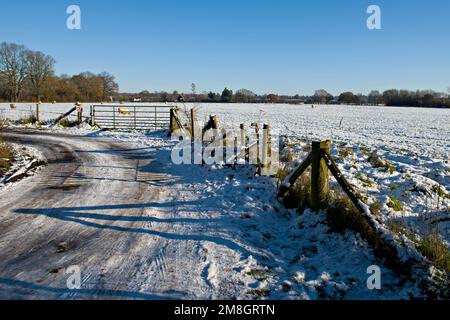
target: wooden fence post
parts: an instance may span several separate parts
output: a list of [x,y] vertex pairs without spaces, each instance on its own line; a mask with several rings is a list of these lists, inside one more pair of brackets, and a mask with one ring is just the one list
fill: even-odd
[[235,157],[235,163],[237,163],[239,154],[238,149],[238,138],[236,135],[234,138],[234,151],[233,153]]
[[228,144],[228,138],[226,129],[222,129],[222,140],[223,156],[223,160],[224,164],[227,164],[227,158],[228,154],[227,150]]
[[195,110],[193,107],[190,111],[191,123],[191,134],[192,142],[194,142],[197,137],[197,132],[196,119]]
[[117,107],[113,106],[113,128],[115,131],[116,127],[116,108]]
[[38,102],[36,105],[36,122],[39,122],[40,120],[39,109],[40,105]]
[[247,140],[246,133],[245,124],[241,123],[240,126],[240,133],[241,147],[246,147],[247,145]]
[[269,145],[270,141],[269,137],[269,133],[270,127],[269,129],[269,124],[264,124],[263,128],[262,155],[261,159],[262,163],[262,167],[265,168],[269,167]]
[[90,109],[91,117],[91,126],[95,126],[95,107],[91,105]]
[[256,163],[258,168],[258,172],[260,175],[260,168],[261,161],[260,154],[260,140],[259,127],[257,123],[255,127],[256,137]]
[[219,121],[217,115],[212,115],[211,117],[210,115],[210,120],[212,125],[212,129],[216,129],[215,130],[219,129]]
[[77,113],[77,120],[79,126],[82,122],[82,116],[83,110],[81,106],[80,105]]
[[330,151],[330,141],[324,141],[320,142],[314,142],[312,143],[311,184],[311,209],[315,212],[317,212],[327,207],[327,200],[329,192],[329,172],[328,167],[325,160],[322,155],[323,154],[322,150]]
[[240,126],[240,132],[241,148],[245,148],[245,159],[244,159],[247,163],[249,160],[249,153],[248,146],[249,140],[247,136],[247,131],[244,123],[241,123]]

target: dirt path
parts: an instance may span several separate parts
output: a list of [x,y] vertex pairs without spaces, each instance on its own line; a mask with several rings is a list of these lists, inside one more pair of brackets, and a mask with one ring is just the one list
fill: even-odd
[[[34,147],[42,152],[49,162],[38,174],[0,192],[0,299],[32,299],[117,298],[145,299],[176,298],[210,298],[216,296],[207,275],[211,259],[206,257],[205,245],[183,229],[196,219],[177,219],[174,196],[150,182],[164,180],[170,184],[170,176],[164,174],[160,163],[154,162],[157,173],[152,173],[153,158],[145,149],[105,139],[49,134],[34,131],[24,132],[12,132],[5,133],[5,140]],[[81,290],[73,291],[67,289],[66,281],[71,274],[66,274],[67,268],[74,265],[80,267],[82,277]],[[146,171],[138,170],[145,164]]]

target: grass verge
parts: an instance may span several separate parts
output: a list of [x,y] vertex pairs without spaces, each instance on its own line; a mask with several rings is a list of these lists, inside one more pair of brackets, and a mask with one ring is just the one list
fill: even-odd
[[10,168],[12,164],[12,162],[14,158],[12,150],[6,143],[0,142],[0,175],[4,175]]

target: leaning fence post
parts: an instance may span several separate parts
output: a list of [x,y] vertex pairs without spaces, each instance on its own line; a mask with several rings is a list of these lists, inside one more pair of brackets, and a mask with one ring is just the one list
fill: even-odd
[[328,167],[325,160],[322,155],[322,150],[330,151],[330,141],[324,141],[320,142],[312,142],[312,156],[311,179],[311,209],[315,212],[317,212],[327,207],[327,199],[329,191],[329,172]]
[[174,108],[170,109],[170,131],[171,133],[175,132],[178,128],[178,124],[177,123],[176,118],[178,115],[178,110],[177,108]]

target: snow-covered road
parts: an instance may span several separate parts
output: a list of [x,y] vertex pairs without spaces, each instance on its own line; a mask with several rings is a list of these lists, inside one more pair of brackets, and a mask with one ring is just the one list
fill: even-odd
[[[169,184],[171,177],[164,173],[164,164],[157,162],[145,148],[134,148],[127,144],[104,139],[50,134],[33,131],[24,133],[12,132],[5,134],[7,140],[26,145],[30,145],[40,150],[50,163],[36,175],[0,193],[0,299],[31,298],[69,299],[74,298],[213,298],[213,290],[211,282],[212,264],[207,247],[198,242],[201,236],[189,235],[179,230],[184,225],[206,223],[204,219],[182,218],[176,214],[175,206],[182,207],[178,202],[171,201],[171,194],[161,187],[154,186],[155,182],[164,181]],[[79,266],[82,277],[81,290],[71,291],[67,289],[66,282],[70,275],[65,272],[69,266]],[[239,247],[230,241],[205,236],[206,243],[224,245],[233,251]]]

